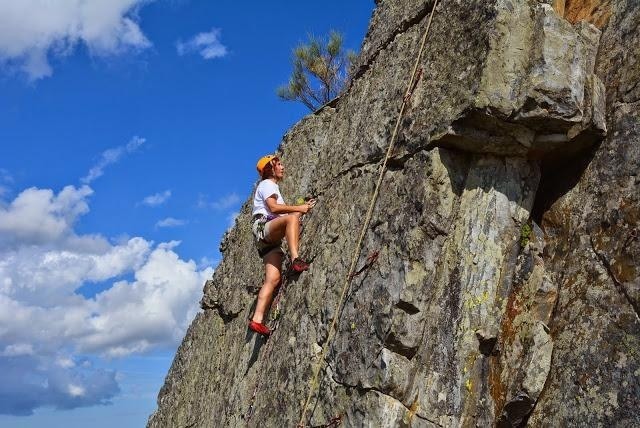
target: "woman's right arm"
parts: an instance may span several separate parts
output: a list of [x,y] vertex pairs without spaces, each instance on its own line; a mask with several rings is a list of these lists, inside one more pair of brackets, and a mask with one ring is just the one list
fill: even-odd
[[290,213],[299,212],[303,214],[307,213],[313,206],[315,202],[311,203],[311,201],[301,205],[290,205],[278,204],[275,194],[266,199],[266,204],[271,212],[275,214],[285,214]]

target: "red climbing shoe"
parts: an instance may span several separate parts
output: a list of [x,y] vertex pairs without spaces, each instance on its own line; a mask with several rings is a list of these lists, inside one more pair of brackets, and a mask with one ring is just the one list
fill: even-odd
[[271,330],[264,324],[256,322],[252,320],[250,321],[249,322],[249,329],[255,332],[265,336],[269,336],[271,334]]
[[291,269],[296,272],[300,272],[307,271],[309,268],[309,264],[300,258],[299,257],[295,259],[294,259],[291,265]]

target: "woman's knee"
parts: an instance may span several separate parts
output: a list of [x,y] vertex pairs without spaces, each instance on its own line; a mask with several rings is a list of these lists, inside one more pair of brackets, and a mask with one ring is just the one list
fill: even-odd
[[301,213],[296,213],[293,213],[286,216],[287,218],[287,223],[288,225],[299,224],[301,216]]
[[277,286],[280,281],[280,274],[278,273],[271,273],[265,277],[265,283],[270,286],[273,287]]

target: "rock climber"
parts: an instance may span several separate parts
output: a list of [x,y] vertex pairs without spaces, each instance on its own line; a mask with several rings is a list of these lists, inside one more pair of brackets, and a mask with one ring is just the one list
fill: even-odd
[[284,177],[285,168],[279,158],[274,155],[268,155],[258,159],[257,168],[261,180],[256,189],[253,202],[252,230],[256,247],[265,267],[265,279],[258,295],[255,311],[249,323],[249,329],[266,336],[272,332],[263,322],[266,311],[271,303],[274,291],[280,282],[283,257],[284,255],[281,245],[282,238],[286,239],[292,261],[290,269],[295,272],[302,272],[309,269],[309,264],[300,257],[298,252],[299,246],[300,224],[301,216],[311,210],[315,204],[315,200],[311,199],[300,205],[286,205],[280,192],[278,184]]

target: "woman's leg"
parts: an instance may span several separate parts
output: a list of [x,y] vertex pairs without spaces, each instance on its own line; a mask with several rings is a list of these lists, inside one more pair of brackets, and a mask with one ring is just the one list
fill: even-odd
[[263,260],[265,267],[265,280],[259,292],[255,311],[252,320],[258,323],[263,323],[264,315],[270,305],[274,291],[280,281],[282,261],[282,253],[279,251],[272,251],[265,256]]
[[292,260],[298,258],[299,239],[300,231],[300,221],[301,213],[291,213],[272,220],[268,223],[268,235],[264,238],[269,242],[279,242],[283,237],[286,238]]

